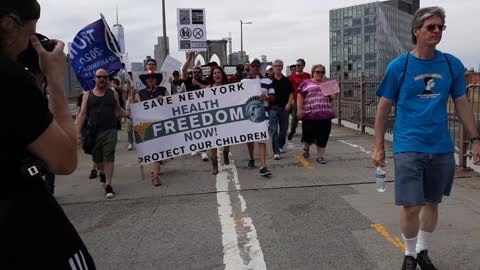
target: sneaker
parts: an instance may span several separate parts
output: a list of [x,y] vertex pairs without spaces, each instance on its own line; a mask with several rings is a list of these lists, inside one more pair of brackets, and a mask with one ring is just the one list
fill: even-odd
[[135,149],[133,145],[134,144],[129,144],[127,148],[128,151],[131,151]]
[[116,195],[115,194],[111,185],[106,185],[105,190],[105,197],[108,199],[112,198]]
[[428,250],[423,250],[417,254],[417,261],[418,265],[421,269],[422,270],[437,270],[437,269],[433,264],[430,259],[428,255]]
[[104,184],[106,183],[106,177],[104,173],[100,173],[99,176],[100,174],[100,182]]
[[416,270],[417,266],[417,260],[412,256],[408,255],[404,257],[403,265],[402,266],[402,270]]
[[294,135],[294,132],[290,132],[288,135],[287,139],[290,141],[290,139],[291,141]]
[[89,179],[93,179],[97,178],[98,174],[97,176],[97,170],[91,170],[91,172],[89,176]]
[[190,154],[193,156],[196,156],[198,153],[198,151],[194,151]]
[[248,168],[254,168],[255,167],[254,160],[249,160],[248,164]]
[[262,176],[266,176],[271,175],[271,172],[265,167],[261,167],[260,171],[260,175]]
[[287,152],[283,149],[285,148],[280,148],[280,153],[285,153]]
[[274,154],[274,160],[279,160],[280,158],[280,154]]
[[201,157],[203,161],[207,162],[209,160],[208,156],[206,152],[201,152]]

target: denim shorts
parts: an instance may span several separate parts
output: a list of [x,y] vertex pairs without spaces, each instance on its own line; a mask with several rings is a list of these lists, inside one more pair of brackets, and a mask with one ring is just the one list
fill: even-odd
[[455,170],[455,161],[453,153],[446,153],[436,154],[412,152],[406,153],[398,153],[394,154],[395,176],[395,204],[405,206],[421,206],[427,203],[440,203],[444,195],[449,196],[452,187]]

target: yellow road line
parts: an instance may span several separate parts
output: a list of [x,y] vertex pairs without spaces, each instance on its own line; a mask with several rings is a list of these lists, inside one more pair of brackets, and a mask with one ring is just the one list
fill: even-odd
[[303,166],[309,169],[315,169],[315,167],[306,160],[299,154],[296,154],[295,157]]
[[396,247],[403,251],[405,251],[405,247],[403,241],[397,237],[395,238],[394,239],[382,224],[372,224],[371,227],[372,227],[385,238],[385,239]]

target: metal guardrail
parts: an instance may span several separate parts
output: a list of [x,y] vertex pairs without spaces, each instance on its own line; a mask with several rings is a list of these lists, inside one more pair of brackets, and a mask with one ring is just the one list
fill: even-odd
[[[374,94],[381,81],[376,78],[366,78],[363,74],[359,79],[349,80],[338,80],[341,89],[340,93],[336,98],[336,110],[338,121],[338,125],[341,125],[342,120],[355,123],[361,132],[364,133],[367,127],[374,129],[375,125],[375,116],[379,98]],[[456,113],[453,100],[450,98],[447,106],[449,118],[448,125],[456,151],[459,157],[459,162],[458,167],[467,168],[467,159],[470,155],[471,147],[464,129]],[[480,84],[467,85],[467,95],[473,110],[477,126],[480,127]],[[392,133],[395,121],[395,107],[392,106],[385,132]]]

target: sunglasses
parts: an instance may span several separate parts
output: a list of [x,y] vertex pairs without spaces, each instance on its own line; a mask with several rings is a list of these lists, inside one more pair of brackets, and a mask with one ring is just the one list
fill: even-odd
[[325,74],[325,71],[321,71],[317,70],[313,72],[316,74]]
[[153,76],[149,76],[145,78],[147,79],[145,80],[154,79],[156,78]]
[[446,30],[446,25],[439,25],[431,24],[433,25],[429,25],[425,26],[425,29],[430,32],[434,32],[435,30],[436,29],[437,29],[442,32]]
[[95,77],[99,79],[107,79],[108,77],[109,76],[96,75]]

